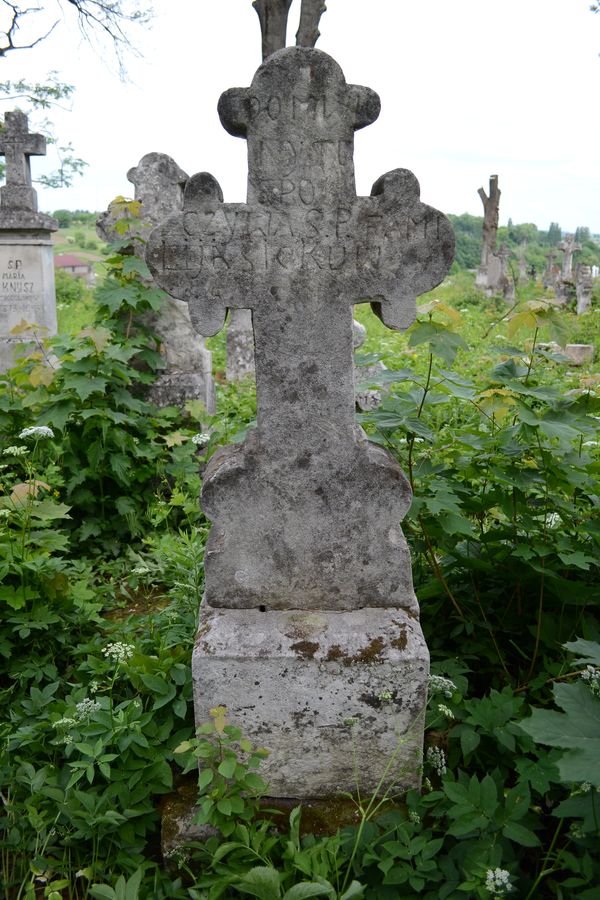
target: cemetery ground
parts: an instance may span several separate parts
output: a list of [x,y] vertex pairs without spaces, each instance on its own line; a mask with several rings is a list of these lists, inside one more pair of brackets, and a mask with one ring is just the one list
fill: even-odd
[[[396,457],[413,486],[414,500],[403,526],[411,550],[415,587],[432,662],[421,790],[397,797],[391,775],[373,797],[354,796],[352,824],[343,824],[346,801],[328,810],[330,834],[300,809],[280,815],[261,811],[260,797],[269,793],[260,775],[261,749],[250,746],[219,707],[195,736],[190,661],[203,582],[203,553],[209,525],[197,503],[203,469],[218,445],[241,440],[254,419],[254,384],[218,385],[217,414],[211,418],[192,400],[184,411],[148,405],[143,396],[160,358],[154,338],[139,323],[139,314],[160,304],[160,293],[140,280],[147,272],[139,259],[114,253],[92,304],[73,296],[59,311],[60,337],[37,344],[8,375],[0,397],[2,456],[0,513],[1,819],[1,881],[8,898],[219,898],[382,898],[600,898],[600,633],[598,607],[600,365],[574,366],[550,343],[593,343],[600,352],[599,291],[589,312],[581,316],[549,306],[540,287],[518,287],[515,308],[476,293],[471,272],[457,272],[421,301],[418,321],[403,335],[387,331],[364,305],[355,310],[369,333],[358,362],[383,359],[383,404],[358,418],[372,440],[383,443]],[[211,837],[160,857],[160,816],[190,783],[198,784],[199,821],[215,826]],[[218,380],[226,365],[224,336],[210,339]],[[392,711],[397,684],[377,698]],[[354,722],[349,708],[346,740],[351,743]]]

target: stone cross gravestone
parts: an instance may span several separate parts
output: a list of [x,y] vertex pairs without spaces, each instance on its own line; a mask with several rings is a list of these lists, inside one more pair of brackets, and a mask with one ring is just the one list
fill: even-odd
[[46,155],[46,141],[42,135],[29,133],[27,116],[20,111],[6,112],[3,129],[0,133],[0,154],[4,155],[6,163],[6,183],[0,191],[0,372],[14,365],[18,345],[26,338],[26,333],[16,334],[12,331],[23,322],[35,327],[35,331],[42,334],[55,334],[57,328],[53,254],[51,233],[59,228],[56,220],[37,211],[37,196],[31,182],[30,157]]
[[[212,353],[206,348],[204,337],[197,333],[191,322],[188,304],[169,295],[164,301],[159,312],[148,316],[146,322],[161,339],[161,352],[165,368],[148,390],[148,399],[160,405],[182,405],[189,399],[200,399],[210,415],[216,412],[214,381],[212,375]],[[134,186],[134,198],[141,203],[139,230],[140,235],[145,241],[151,229],[171,214],[182,210],[184,189],[188,176],[171,157],[162,153],[152,152],[143,156],[139,163],[128,171],[127,178]],[[96,225],[98,234],[109,242],[122,240],[123,236],[115,226],[120,214],[118,204],[115,210],[110,208],[98,218]],[[143,255],[143,246],[133,239],[130,252]]]
[[[379,97],[368,88],[347,84],[337,62],[315,49],[289,48],[273,53],[258,70],[250,88],[227,90],[218,103],[223,127],[248,142],[248,203],[225,204],[218,183],[206,172],[192,177],[186,186],[183,213],[171,217],[150,235],[146,259],[157,283],[173,295],[188,301],[192,320],[202,334],[215,334],[223,325],[227,309],[250,309],[256,341],[257,427],[241,445],[223,448],[213,456],[204,474],[202,506],[213,523],[205,556],[206,589],[193,661],[196,721],[207,720],[210,708],[223,704],[244,733],[272,750],[263,770],[273,797],[325,797],[356,788],[354,752],[361,763],[361,789],[373,790],[394,752],[399,785],[418,784],[427,686],[428,653],[419,624],[408,549],[399,524],[412,500],[409,485],[393,457],[369,441],[354,421],[352,304],[366,301],[389,328],[404,329],[414,320],[416,295],[436,287],[451,266],[454,244],[451,225],[438,211],[420,202],[417,178],[402,168],[387,173],[375,183],[370,197],[357,197],[354,183],[353,132],[373,122],[379,113]],[[356,722],[351,736],[348,718]]]
[[[250,311],[246,309],[231,309],[229,315],[226,342],[226,377],[228,382],[238,382],[250,377],[254,377],[255,372],[254,351],[254,339]],[[288,16],[292,0],[254,0],[253,7],[257,13],[261,28],[263,61],[274,52],[286,47]],[[296,36],[296,46],[314,47],[319,35],[318,25],[321,17],[326,8],[323,0],[302,0],[298,29]]]
[[581,244],[575,241],[574,235],[569,235],[557,246],[563,253],[562,267],[561,272],[561,277],[563,281],[571,282],[573,278],[573,257],[574,253],[581,250]]

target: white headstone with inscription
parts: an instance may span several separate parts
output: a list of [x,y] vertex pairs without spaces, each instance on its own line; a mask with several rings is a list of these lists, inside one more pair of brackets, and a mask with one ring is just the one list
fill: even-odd
[[57,329],[53,255],[51,233],[59,228],[56,220],[37,211],[37,196],[31,184],[30,156],[45,155],[45,138],[41,135],[28,133],[27,115],[17,111],[6,113],[3,129],[0,133],[0,154],[5,156],[6,172],[6,183],[0,190],[0,371],[5,371],[15,363],[18,345],[34,334],[55,334]]

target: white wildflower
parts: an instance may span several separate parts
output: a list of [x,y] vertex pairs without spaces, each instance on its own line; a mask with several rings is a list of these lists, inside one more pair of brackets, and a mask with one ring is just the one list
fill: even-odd
[[211,437],[210,432],[201,432],[192,436],[191,441],[195,444],[199,446],[203,446],[209,443]]
[[581,793],[585,794],[590,792],[591,788],[592,787],[590,782],[585,782],[581,783],[580,788]]
[[0,518],[8,518],[10,515],[10,511],[7,509],[0,509]]
[[429,694],[430,696],[437,693],[443,694],[446,698],[450,699],[455,691],[457,691],[457,687],[452,680],[442,676],[436,675],[429,675]]
[[76,704],[76,712],[78,721],[80,722],[89,718],[89,716],[101,708],[101,704],[99,702],[86,698]]
[[569,836],[573,839],[580,839],[584,837],[584,832],[580,822],[573,822],[569,829]]
[[409,821],[416,825],[422,824],[421,823],[421,818],[419,814],[415,811],[410,811],[408,815]]
[[546,523],[547,528],[554,528],[561,524],[561,518],[559,514],[555,512],[547,514]]
[[133,655],[134,649],[134,645],[121,642],[115,642],[107,645],[102,651],[103,655],[109,658],[115,659],[119,663],[123,663]]
[[4,455],[18,456],[17,457],[26,455],[29,451],[26,446],[20,445],[22,446],[10,446],[6,448],[2,451]]
[[32,437],[37,439],[42,438],[54,438],[54,432],[49,426],[32,426],[22,430],[18,437],[21,439],[26,439]]
[[89,692],[93,694],[98,692],[100,688],[100,683],[96,680],[94,680],[90,683],[89,688]]
[[144,575],[148,574],[150,570],[147,566],[143,564],[139,564],[132,569],[132,575]]
[[429,778],[427,777],[426,777],[423,782],[423,786],[425,790],[429,791],[433,791],[433,786]]
[[447,770],[447,760],[444,752],[440,747],[434,746],[427,747],[426,760],[433,768],[439,776],[446,774]]
[[581,673],[581,678],[589,687],[593,694],[600,697],[600,668],[591,665],[587,665],[585,670]]
[[65,745],[69,745],[73,743],[74,739],[72,735],[70,734],[65,734],[61,742]]
[[54,723],[54,727],[58,729],[61,728],[68,729],[74,727],[77,723],[75,719],[71,717],[63,717]]
[[451,709],[447,706],[443,704],[438,704],[437,708],[438,712],[444,716],[449,719],[453,719],[455,718],[454,714]]
[[485,888],[496,897],[500,896],[504,896],[513,889],[510,880],[510,873],[506,870],[498,867],[494,869],[488,869],[486,873]]

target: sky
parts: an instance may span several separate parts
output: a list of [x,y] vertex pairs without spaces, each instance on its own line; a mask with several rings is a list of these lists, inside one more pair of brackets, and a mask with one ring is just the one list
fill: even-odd
[[[355,134],[355,162],[358,194],[368,194],[375,179],[396,167],[412,169],[421,184],[421,200],[447,213],[483,215],[477,188],[488,189],[489,175],[498,174],[501,192],[500,222],[532,222],[544,230],[554,220],[568,233],[583,225],[600,234],[600,15],[591,14],[588,0],[328,0],[317,47],[336,58],[349,82],[370,86],[382,97],[379,121]],[[250,0],[154,0],[155,16],[149,26],[130,29],[131,41],[141,54],[125,53],[128,81],[121,81],[110,45],[83,41],[69,4],[63,4],[65,22],[34,49],[10,53],[0,60],[0,81],[22,77],[42,81],[51,69],[77,89],[69,108],[50,112],[60,141],[70,143],[89,166],[69,189],[38,189],[39,208],[47,212],[58,208],[104,210],[116,195],[134,195],[125,173],[148,151],[169,153],[188,174],[208,170],[219,180],[227,202],[245,200],[247,171],[245,142],[224,132],[215,109],[222,90],[249,84],[261,60],[260,28]],[[55,0],[45,0],[35,27],[52,20],[60,9]],[[56,167],[51,155],[31,160],[34,175]],[[287,42],[294,43],[300,0],[293,0]],[[0,105],[1,113],[18,105],[13,101]],[[32,131],[40,123],[31,115]]]

